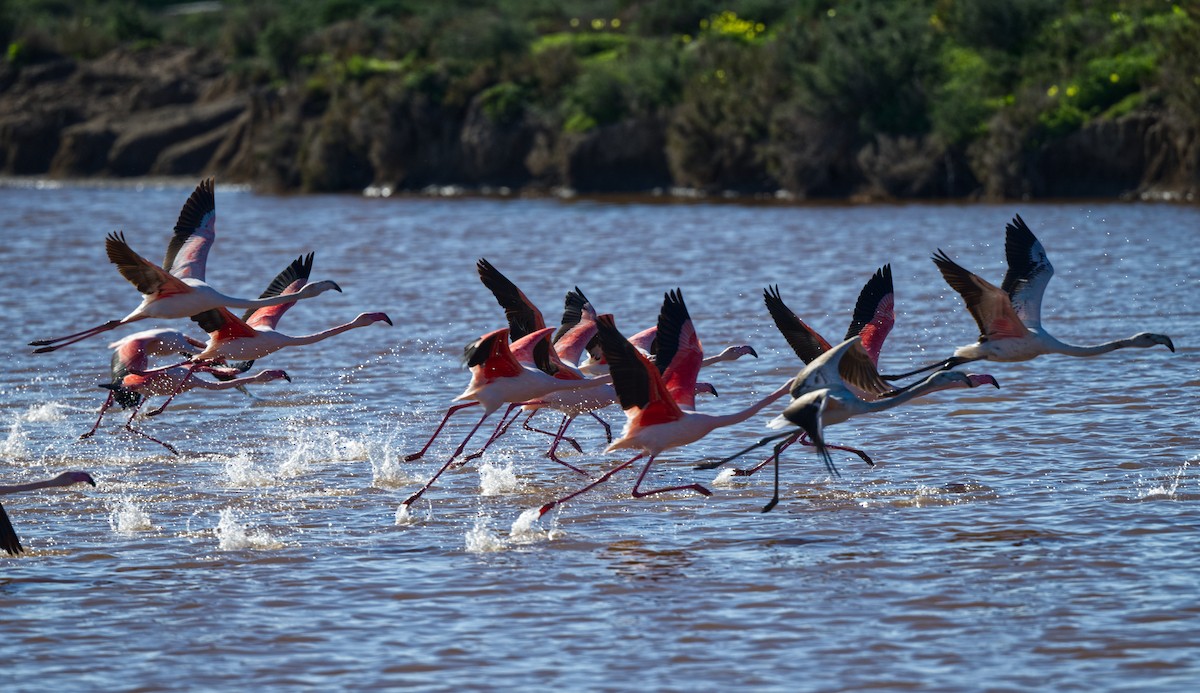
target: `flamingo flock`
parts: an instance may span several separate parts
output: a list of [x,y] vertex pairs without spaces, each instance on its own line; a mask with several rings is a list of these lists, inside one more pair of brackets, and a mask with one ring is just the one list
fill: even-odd
[[[713,491],[696,481],[644,488],[661,458],[720,429],[739,427],[752,434],[757,426],[778,430],[717,461],[694,466],[708,471],[768,445],[771,455],[734,475],[748,476],[773,463],[773,494],[761,512],[770,512],[780,501],[780,455],[794,443],[812,448],[832,480],[841,477],[830,450],[849,452],[873,467],[873,457],[861,449],[827,443],[825,428],[853,418],[888,410],[937,391],[1001,385],[993,375],[952,370],[967,363],[1024,361],[1050,353],[1087,358],[1124,348],[1176,347],[1166,334],[1145,333],[1092,346],[1074,346],[1054,338],[1041,326],[1041,302],[1053,270],[1043,247],[1019,215],[1006,226],[1005,249],[1009,268],[999,288],[965,269],[939,249],[931,258],[949,286],[959,294],[980,329],[980,339],[936,363],[895,375],[879,373],[880,353],[895,322],[895,295],[890,264],[877,269],[862,288],[846,336],[837,344],[826,340],[785,304],[778,286],[763,289],[765,315],[746,319],[762,323],[767,315],[803,364],[795,375],[779,382],[770,392],[723,415],[698,411],[697,394],[717,395],[716,387],[698,378],[705,367],[759,354],[748,344],[731,345],[708,359],[680,287],[665,291],[656,324],[626,338],[613,315],[600,313],[577,285],[566,292],[561,324],[548,327],[541,311],[490,261],[480,258],[474,270],[504,315],[464,350],[462,360],[471,377],[464,391],[453,399],[424,445],[404,459],[414,463],[427,455],[458,412],[474,407],[479,415],[424,484],[400,503],[404,512],[425,495],[445,472],[481,456],[523,416],[522,427],[551,438],[545,457],[587,480],[577,490],[542,504],[539,517],[610,481],[619,473],[644,459],[629,493],[634,499],[680,491],[710,497]],[[342,288],[333,281],[310,282],[314,255],[311,251],[290,262],[255,300],[218,293],[205,280],[207,259],[216,237],[215,185],[209,178],[196,187],[183,206],[161,267],[134,252],[120,231],[105,238],[106,254],[119,273],[143,294],[141,304],[125,317],[57,338],[34,341],[35,353],[48,353],[138,321],[191,319],[208,337],[200,340],[181,329],[159,327],[131,334],[111,343],[111,381],[99,385],[108,392],[94,423],[79,439],[92,438],[112,406],[133,410],[123,428],[178,455],[178,448],[132,425],[149,397],[164,397],[163,403],[144,416],[159,416],[176,397],[188,391],[237,389],[292,377],[280,368],[244,375],[257,361],[285,348],[311,345],[350,330],[392,320],[383,312],[362,313],[351,321],[299,338],[277,331],[279,320],[298,301]],[[627,449],[634,455],[604,470],[587,468],[558,455],[563,443],[582,454],[583,446],[566,431],[584,413],[603,426],[606,442],[603,455]],[[49,481],[0,488],[0,494],[95,481],[84,472],[69,472]],[[14,555],[23,550],[8,518],[0,506],[0,548]],[[491,415],[504,409],[481,447],[466,455],[469,444]],[[615,405],[626,415],[623,430],[616,437],[601,411]],[[537,429],[530,421],[545,409],[562,415],[555,430]],[[916,382],[898,382],[930,371],[936,372]],[[246,308],[241,318],[229,311]]]

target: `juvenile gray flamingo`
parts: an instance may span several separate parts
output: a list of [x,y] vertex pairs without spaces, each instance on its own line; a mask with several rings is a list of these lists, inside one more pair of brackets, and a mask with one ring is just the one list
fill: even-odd
[[[0,485],[0,495],[6,495],[53,487],[61,487],[79,483],[86,483],[96,487],[94,479],[87,472],[77,471],[69,471],[60,474],[52,479],[16,485]],[[12,524],[2,505],[0,505],[0,548],[10,555],[17,555],[24,551]]]

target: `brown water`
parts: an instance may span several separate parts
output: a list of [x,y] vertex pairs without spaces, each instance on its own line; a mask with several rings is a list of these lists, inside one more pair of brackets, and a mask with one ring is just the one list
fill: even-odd
[[[316,251],[315,279],[333,278],[346,290],[300,303],[280,323],[290,335],[317,331],[366,311],[387,310],[397,326],[374,326],[260,361],[295,379],[256,387],[257,402],[235,392],[192,392],[142,427],[180,447],[179,458],[122,430],[118,413],[88,442],[75,440],[92,423],[109,363],[104,337],[37,357],[24,344],[122,316],[136,305],[136,293],[103,258],[103,235],[122,228],[134,248],[157,261],[189,187],[1,187],[0,302],[7,328],[0,384],[0,479],[10,483],[44,478],[71,467],[91,470],[100,486],[45,491],[2,499],[30,552],[0,561],[5,689],[160,690],[265,687],[578,690],[879,689],[1189,690],[1200,677],[1198,366],[1200,208],[1106,203],[815,207],[261,196],[219,187],[218,243],[210,256],[209,281],[229,294],[254,295],[298,253]],[[472,271],[475,259],[487,256],[555,320],[565,291],[576,284],[629,333],[653,323],[664,291],[680,286],[710,354],[731,343],[751,342],[761,354],[705,372],[722,396],[702,401],[705,412],[737,410],[799,369],[761,304],[762,287],[777,282],[788,304],[833,341],[844,333],[857,290],[878,265],[891,262],[896,280],[897,324],[881,359],[886,371],[932,361],[975,339],[975,325],[927,258],[938,247],[997,284],[1004,273],[1003,226],[1018,211],[1039,236],[1057,269],[1042,312],[1045,326],[1066,342],[1094,343],[1145,331],[1169,333],[1179,349],[1126,350],[1090,360],[1056,357],[987,367],[1003,388],[941,393],[912,406],[829,429],[830,442],[864,447],[881,463],[873,469],[838,456],[845,477],[831,480],[811,450],[795,448],[784,457],[782,504],[764,516],[771,474],[718,482],[710,499],[684,493],[636,500],[628,496],[637,467],[530,526],[521,514],[580,485],[579,477],[544,460],[545,437],[514,430],[482,459],[449,473],[397,524],[397,506],[437,468],[472,420],[467,411],[423,461],[406,463],[469,378],[457,361],[464,343],[503,324],[503,314]],[[718,458],[756,439],[779,408],[663,457],[652,474],[661,484],[714,481],[691,464]],[[572,429],[586,452],[570,460],[597,471],[611,464],[598,425],[581,420]]]

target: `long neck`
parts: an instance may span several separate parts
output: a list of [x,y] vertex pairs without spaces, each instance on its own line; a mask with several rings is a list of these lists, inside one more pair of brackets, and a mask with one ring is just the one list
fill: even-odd
[[289,345],[301,345],[315,343],[353,329],[364,326],[363,324],[355,322],[350,322],[313,334],[295,337],[291,337],[288,341]]
[[961,381],[946,381],[941,378],[946,371],[940,371],[929,376],[922,381],[903,391],[896,396],[863,403],[865,411],[881,411],[889,409],[930,393],[947,389],[966,387]]
[[194,387],[207,390],[220,390],[233,389],[244,385],[270,381],[269,373],[263,372],[253,376],[245,377],[240,377],[224,381],[215,381],[202,380],[198,378],[193,378],[192,383]]
[[15,485],[0,486],[0,495],[4,495],[30,491],[52,487],[63,486],[73,482],[65,481],[59,478],[54,479]]
[[306,294],[302,289],[300,292],[274,296],[266,298],[252,299],[245,299],[228,296],[218,293],[222,301],[222,305],[226,307],[241,308],[259,308],[284,304],[298,300],[311,297],[311,294]]
[[1078,357],[1087,357],[1101,355],[1119,349],[1134,346],[1132,338],[1121,339],[1090,346],[1071,345],[1050,337],[1046,341],[1055,354],[1056,353]]
[[733,425],[745,421],[758,413],[763,409],[777,401],[790,391],[793,383],[791,379],[757,402],[743,410],[731,414],[714,416],[710,420],[714,423],[713,428]]

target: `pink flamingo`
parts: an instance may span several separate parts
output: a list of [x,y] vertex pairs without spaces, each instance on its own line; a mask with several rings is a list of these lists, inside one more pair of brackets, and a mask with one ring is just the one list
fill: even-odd
[[[894,289],[890,264],[878,269],[860,291],[846,337],[861,336],[865,353],[869,358],[872,367],[876,367],[881,349],[894,324]],[[764,301],[777,327],[795,353],[806,365],[831,348],[827,341],[786,306],[776,286],[764,289]],[[859,390],[859,394],[874,400],[895,391],[880,379],[869,377],[869,371],[856,363],[853,354],[842,363],[843,376]],[[850,452],[858,456],[870,466],[874,465],[872,459],[861,449],[828,444],[827,448]],[[779,453],[796,442],[809,446],[814,444],[801,432],[779,445]],[[773,455],[748,470],[732,470],[735,476],[750,476],[772,461]],[[697,469],[711,469],[731,459],[727,458],[721,462],[699,465]]]
[[790,381],[752,405],[738,412],[724,415],[714,415],[681,409],[672,393],[693,388],[702,358],[702,350],[680,292],[676,291],[666,294],[659,322],[659,353],[678,353],[679,369],[668,378],[618,331],[610,314],[598,318],[598,337],[621,405],[628,419],[621,437],[608,446],[605,453],[627,448],[641,450],[636,456],[610,470],[598,479],[577,491],[542,506],[539,511],[540,515],[606,481],[619,471],[648,456],[647,460],[632,489],[632,495],[638,498],[671,491],[692,490],[707,497],[712,492],[698,483],[641,491],[641,484],[657,456],[667,450],[697,441],[718,428],[730,426],[745,421],[789,392]]
[[[4,495],[54,487],[61,487],[79,483],[87,483],[94,487],[96,483],[88,473],[80,471],[68,471],[60,474],[53,479],[17,485],[0,485],[0,495]],[[24,551],[12,524],[2,505],[0,505],[0,547],[10,555],[17,555]]]
[[186,202],[181,212],[162,267],[158,267],[133,251],[120,232],[110,233],[106,239],[106,251],[109,259],[126,279],[144,296],[141,304],[126,316],[83,331],[57,338],[33,341],[30,345],[39,347],[34,353],[50,352],[129,323],[149,318],[170,319],[189,317],[217,307],[259,308],[316,296],[330,289],[342,291],[333,281],[324,281],[309,285],[295,296],[261,298],[256,300],[231,297],[217,291],[204,281],[207,255],[215,239],[215,203],[213,179],[209,178],[199,184]]
[[[506,420],[513,410],[527,402],[541,398],[555,391],[595,387],[603,384],[607,379],[567,380],[557,378],[538,369],[522,366],[513,355],[508,342],[509,328],[503,328],[486,334],[465,348],[464,359],[472,374],[472,378],[466,390],[453,400],[462,403],[450,407],[429,440],[421,450],[406,457],[406,461],[418,460],[426,453],[453,414],[470,407],[482,405],[483,414],[445,463],[423,487],[403,502],[408,507],[427,491],[441,474],[451,466],[486,419],[504,403],[509,405],[492,435],[483,447],[485,448],[503,432]],[[537,331],[526,337],[540,339],[544,336]]]
[[1026,361],[1045,354],[1060,354],[1079,357],[1090,357],[1129,347],[1146,348],[1163,344],[1174,353],[1173,341],[1165,334],[1140,333],[1132,337],[1090,346],[1072,345],[1059,341],[1042,328],[1040,312],[1046,286],[1053,275],[1053,269],[1043,247],[1020,216],[1016,215],[1006,227],[1005,251],[1008,267],[1000,289],[958,265],[939,249],[932,259],[949,285],[962,296],[965,304],[980,329],[980,337],[975,344],[958,347],[951,358],[902,374],[883,376],[888,381],[935,369],[950,369],[962,364],[980,360],[1003,362]]

